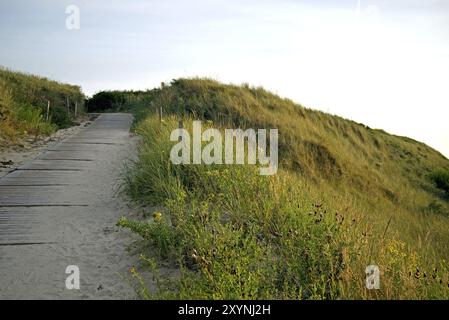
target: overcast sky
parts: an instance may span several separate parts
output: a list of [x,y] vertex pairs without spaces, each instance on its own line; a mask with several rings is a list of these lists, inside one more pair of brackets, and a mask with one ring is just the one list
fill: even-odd
[[[245,1],[221,0],[184,1],[102,0],[0,0],[0,65],[80,85],[85,93],[90,95],[102,89],[141,89],[159,86],[160,82],[180,77],[207,76],[226,82],[260,85],[306,106],[337,114],[395,134],[408,136],[427,143],[449,157],[449,1],[427,0],[341,0],[287,1],[271,0]],[[80,12],[80,30],[66,29],[66,5],[78,5]]]

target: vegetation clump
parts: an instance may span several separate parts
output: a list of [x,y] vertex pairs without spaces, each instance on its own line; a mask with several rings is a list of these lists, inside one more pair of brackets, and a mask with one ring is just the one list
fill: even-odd
[[37,136],[40,135],[47,135],[59,128],[71,126],[75,115],[75,107],[78,116],[83,113],[84,97],[79,87],[61,83],[44,78],[22,73],[14,72],[0,67],[0,135],[1,143],[7,143],[7,141],[13,141],[19,137],[29,135]]
[[449,171],[441,170],[437,170],[430,175],[431,180],[433,181],[436,187],[442,190],[448,195],[449,195]]
[[[143,250],[141,259],[157,276],[157,290],[150,290],[140,278],[137,270],[133,268],[133,276],[139,279],[140,292],[146,298],[239,299],[449,299],[449,269],[447,263],[449,256],[449,217],[441,214],[422,214],[425,207],[439,199],[427,175],[436,168],[449,168],[449,161],[431,148],[407,138],[397,137],[341,118],[305,108],[260,88],[226,85],[207,79],[180,79],[165,87],[146,92],[127,107],[138,115],[135,130],[141,137],[138,157],[126,170],[124,185],[126,192],[136,201],[146,206],[155,205],[163,208],[149,220],[133,220],[123,217],[118,224],[137,232],[150,246]],[[257,167],[249,165],[173,165],[169,158],[171,147],[170,132],[179,126],[180,118],[186,130],[191,130],[193,120],[207,120],[215,128],[279,128],[279,172],[273,176],[259,176]],[[365,285],[365,268],[370,265],[377,265],[381,271],[380,290],[368,290]],[[158,272],[159,267],[169,265],[180,271],[176,277],[165,276]],[[448,203],[438,202],[438,211],[447,211]],[[163,109],[162,122],[158,113]]]

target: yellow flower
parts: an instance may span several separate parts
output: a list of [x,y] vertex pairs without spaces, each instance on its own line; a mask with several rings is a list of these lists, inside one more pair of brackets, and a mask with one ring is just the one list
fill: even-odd
[[160,212],[154,212],[153,215],[154,220],[157,221],[161,220],[162,216],[162,213]]

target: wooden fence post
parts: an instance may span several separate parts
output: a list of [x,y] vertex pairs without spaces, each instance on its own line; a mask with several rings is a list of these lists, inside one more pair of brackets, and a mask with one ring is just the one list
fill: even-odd
[[46,115],[46,122],[50,121],[49,120],[50,104],[50,100],[47,100],[47,104]]
[[66,97],[67,108],[67,112],[69,119],[70,117],[70,108],[69,101],[69,97]]

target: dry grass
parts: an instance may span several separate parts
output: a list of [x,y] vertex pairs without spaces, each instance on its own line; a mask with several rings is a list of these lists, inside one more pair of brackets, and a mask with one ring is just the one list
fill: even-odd
[[[279,98],[261,88],[225,85],[206,79],[181,79],[173,82],[171,86],[148,93],[153,107],[134,105],[143,119],[142,110],[146,110],[148,120],[141,120],[137,130],[143,138],[139,161],[128,171],[127,188],[130,195],[141,202],[163,205],[167,208],[167,224],[135,224],[123,219],[120,224],[138,231],[157,245],[164,243],[165,258],[174,256],[184,275],[173,290],[161,289],[169,296],[207,298],[353,298],[420,299],[449,297],[447,261],[449,257],[449,208],[447,196],[433,185],[428,175],[438,169],[449,169],[449,161],[436,151],[423,144],[407,138],[393,136],[341,118],[305,108],[288,100]],[[259,178],[249,167],[212,168],[208,166],[171,166],[168,157],[170,130],[175,127],[181,115],[187,125],[191,119],[212,120],[216,128],[279,128],[279,147],[280,171],[276,177]],[[365,290],[365,267],[372,263],[381,267],[381,291]],[[240,275],[254,280],[244,286],[236,281],[235,270],[229,268],[230,263],[249,269]],[[154,113],[161,105],[168,116],[161,127]],[[234,242],[244,243],[235,253],[227,250],[225,244]],[[209,238],[212,229],[220,230],[217,237]],[[187,259],[193,252],[197,258],[193,262]],[[196,215],[203,216],[207,220],[195,221]],[[263,238],[265,247],[256,246]]]

